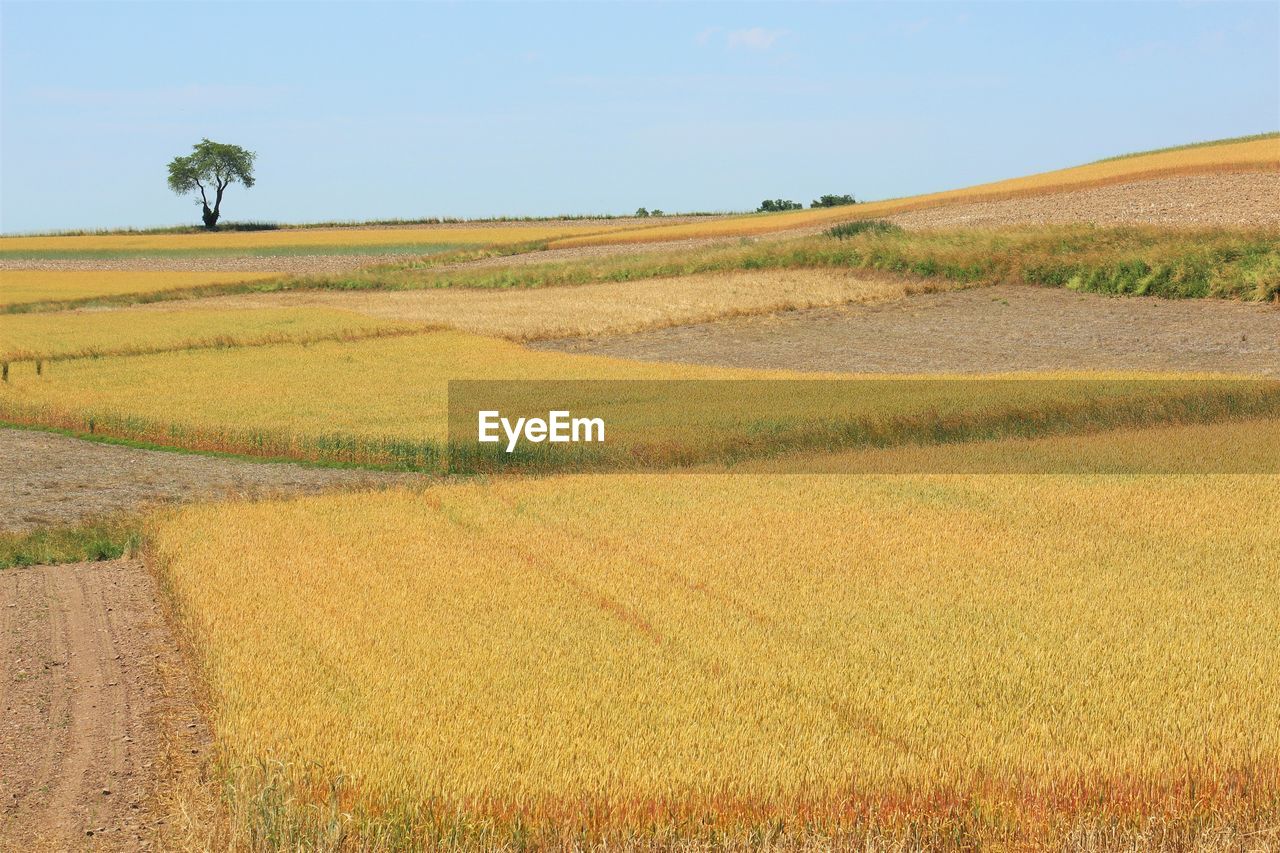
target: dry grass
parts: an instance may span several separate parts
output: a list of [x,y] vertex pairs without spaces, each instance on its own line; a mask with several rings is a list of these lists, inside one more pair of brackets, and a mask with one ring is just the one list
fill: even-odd
[[297,291],[216,298],[185,306],[208,308],[293,306],[324,306],[391,320],[431,323],[467,332],[521,341],[619,334],[804,308],[885,302],[950,285],[946,282],[913,282],[836,269],[783,269],[779,270],[728,272],[628,282],[609,282],[564,288],[490,290],[452,289],[376,292]]
[[1100,186],[1166,176],[1221,171],[1280,170],[1280,135],[1262,139],[1173,150],[1121,158],[960,189],[852,206],[743,217],[638,230],[624,230],[599,235],[562,238],[549,243],[550,249],[611,243],[659,241],[722,236],[742,236],[817,226],[849,219],[882,217],[952,202],[977,202]]
[[238,282],[259,281],[276,277],[277,273],[161,271],[121,271],[0,270],[0,308],[28,303],[60,302],[98,297],[151,293],[177,289]]
[[208,676],[221,758],[243,833],[266,846],[298,847],[308,834],[332,847],[626,843],[875,841],[915,848],[1070,847],[1091,836],[1100,846],[1185,849],[1205,837],[1236,845],[1280,819],[1279,616],[1269,594],[1280,581],[1280,478],[1265,475],[1212,477],[658,475],[564,477],[435,487],[430,490],[184,509],[155,528],[152,550]]
[[326,308],[271,308],[246,310],[208,310],[77,312],[0,315],[0,360],[10,361],[151,353],[185,349],[250,346],[289,342],[304,343],[326,340],[352,340],[425,331],[422,324],[372,318],[361,314]]

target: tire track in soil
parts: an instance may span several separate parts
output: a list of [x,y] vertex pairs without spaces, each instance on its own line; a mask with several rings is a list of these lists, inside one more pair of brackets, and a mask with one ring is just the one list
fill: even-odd
[[0,696],[5,717],[0,736],[0,850],[133,850],[149,847],[164,818],[161,805],[176,743],[184,753],[197,753],[206,734],[198,716],[189,684],[179,683],[183,669],[160,610],[153,581],[138,561],[120,561],[13,569],[0,573],[0,609],[5,629],[0,644],[4,667]]

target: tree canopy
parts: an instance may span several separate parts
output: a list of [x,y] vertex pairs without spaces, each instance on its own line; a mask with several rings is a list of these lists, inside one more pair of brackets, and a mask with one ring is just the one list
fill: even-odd
[[[205,138],[194,146],[191,155],[175,157],[169,164],[168,184],[171,190],[182,196],[198,191],[202,205],[202,217],[206,228],[214,229],[220,216],[220,207],[225,190],[231,183],[238,182],[250,189],[255,181],[253,170],[256,154],[239,146],[214,142]],[[213,203],[210,207],[209,192],[213,192]]]
[[833,207],[857,204],[858,203],[852,194],[826,194],[811,203],[811,208],[822,208]]

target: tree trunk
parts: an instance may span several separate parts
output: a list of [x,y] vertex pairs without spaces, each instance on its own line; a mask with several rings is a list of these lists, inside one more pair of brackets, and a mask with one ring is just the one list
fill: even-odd
[[213,226],[210,227],[216,226],[217,221],[220,216],[220,206],[227,183],[220,182],[216,188],[215,203],[212,212],[212,216]]
[[207,203],[203,203],[202,218],[206,229],[215,229],[219,214],[216,209],[210,209]]

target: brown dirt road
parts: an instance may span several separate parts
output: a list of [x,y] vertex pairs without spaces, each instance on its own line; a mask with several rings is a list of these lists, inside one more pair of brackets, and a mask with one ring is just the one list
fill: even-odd
[[197,772],[208,737],[183,660],[161,612],[154,581],[138,560],[0,570],[0,783],[0,850],[134,850],[150,848],[169,818],[164,785]]

